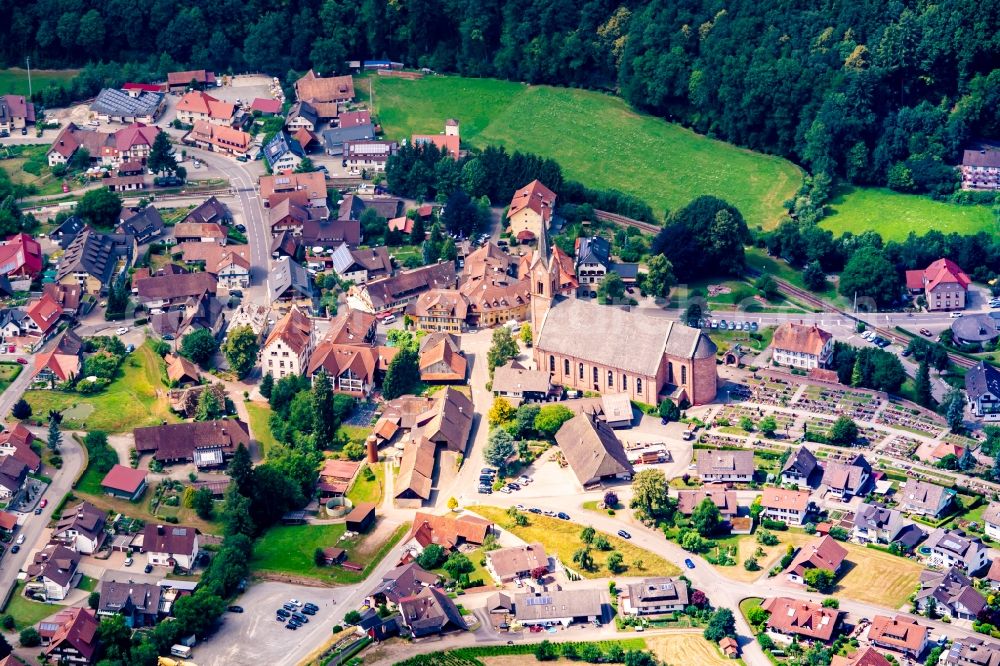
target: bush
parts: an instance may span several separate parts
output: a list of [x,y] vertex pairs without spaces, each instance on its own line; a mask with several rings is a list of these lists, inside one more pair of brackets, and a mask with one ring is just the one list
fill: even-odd
[[20,645],[25,648],[36,647],[41,644],[41,637],[38,632],[34,627],[27,627],[20,632],[19,639]]

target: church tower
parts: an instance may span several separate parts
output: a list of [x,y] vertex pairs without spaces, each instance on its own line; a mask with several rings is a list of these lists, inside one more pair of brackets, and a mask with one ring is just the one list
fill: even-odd
[[529,278],[531,285],[531,323],[533,342],[537,344],[545,316],[551,307],[559,287],[559,269],[554,260],[549,254],[547,244],[547,235],[544,230],[538,241],[538,248],[534,255],[529,270]]

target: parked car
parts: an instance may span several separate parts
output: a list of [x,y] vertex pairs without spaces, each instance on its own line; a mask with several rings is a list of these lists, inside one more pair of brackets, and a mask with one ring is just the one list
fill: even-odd
[[918,329],[920,334],[926,337],[930,337],[933,335],[932,334],[929,330],[925,328]]
[[297,629],[299,625],[295,623],[291,622],[290,622],[286,624],[285,623],[285,628],[289,630],[297,630]]
[[134,561],[132,557],[126,557],[124,561],[124,566],[128,567],[132,566],[132,565]]
[[624,530],[620,530],[617,532],[618,536],[619,536],[625,539],[631,539],[631,535],[626,531]]
[[153,571],[153,567],[152,565],[147,563],[144,568],[144,573],[148,574],[152,572]]
[[481,494],[491,494],[493,489],[489,486],[480,485],[478,488],[478,492]]
[[558,518],[565,520],[570,520],[570,516],[567,514],[563,512],[559,512],[557,515]]
[[164,334],[161,338],[165,341],[173,341],[175,338],[175,336],[171,334]]
[[232,606],[228,606],[228,611],[234,613],[243,613],[244,609],[240,606],[236,605],[230,605]]
[[281,608],[276,611],[277,616],[280,618],[286,618],[290,615],[289,611],[283,608]]
[[689,569],[693,569],[695,568],[695,564],[694,563],[690,558],[686,558],[684,561],[685,566]]
[[242,233],[246,233],[246,229],[245,225],[241,224],[237,224],[233,227],[239,232]]
[[297,606],[295,606],[290,603],[286,603],[281,607],[285,610],[290,612],[295,610]]
[[10,552],[15,554],[19,552],[20,548],[20,546],[15,544],[10,548]]
[[116,329],[116,334],[119,335],[123,335],[127,333],[129,329],[127,328],[129,327],[118,327],[120,328]]
[[505,486],[500,489],[500,493],[507,494],[511,494],[512,490],[507,486]]
[[493,468],[489,467],[485,467],[481,469],[481,475],[484,475],[495,476],[497,472],[497,470]]
[[17,538],[15,542],[15,543],[19,545],[24,543],[25,541],[25,536],[24,534],[20,534]]
[[47,506],[48,502],[47,498],[43,498],[40,503],[40,505],[43,509],[44,508]]
[[41,515],[42,511],[42,509],[41,507],[37,507],[34,512],[35,515]]
[[23,365],[27,365],[28,361],[24,358],[20,357],[16,359],[16,363]]
[[542,510],[541,509],[536,507],[529,508],[529,512],[536,514],[542,514]]
[[751,331],[755,332],[757,331],[759,326],[757,322],[752,322],[750,323]]
[[306,615],[314,615],[317,613],[317,609],[310,607],[305,607],[302,609],[302,613]]
[[307,609],[315,611],[319,611],[319,607],[317,605],[310,602],[308,602],[303,605],[303,610]]
[[964,313],[960,312],[953,312],[949,314],[950,318],[955,319],[960,318],[964,316]]
[[521,485],[519,483],[513,482],[508,482],[507,487],[514,491],[519,490],[521,489]]

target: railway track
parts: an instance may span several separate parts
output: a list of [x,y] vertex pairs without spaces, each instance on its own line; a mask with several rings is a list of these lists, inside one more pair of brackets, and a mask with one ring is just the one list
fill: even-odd
[[661,230],[660,226],[614,213],[594,209],[594,215],[598,220],[609,222],[623,226],[636,228],[644,232],[655,235]]

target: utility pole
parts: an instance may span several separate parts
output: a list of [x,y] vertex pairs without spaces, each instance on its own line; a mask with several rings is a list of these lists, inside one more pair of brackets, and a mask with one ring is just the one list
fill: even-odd
[[30,62],[30,57],[26,57],[27,72],[28,76],[29,93],[28,97],[30,100],[33,94],[32,91],[31,77]]

